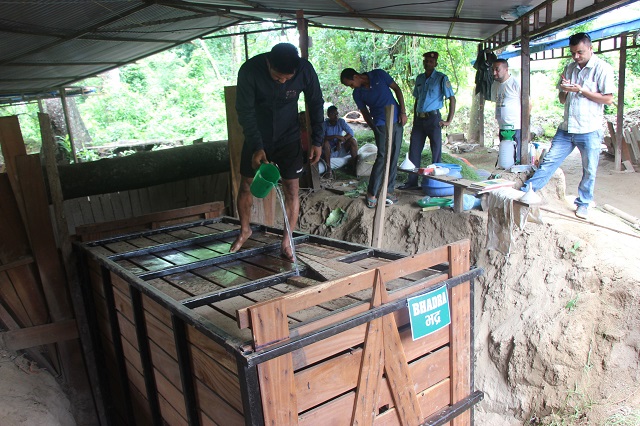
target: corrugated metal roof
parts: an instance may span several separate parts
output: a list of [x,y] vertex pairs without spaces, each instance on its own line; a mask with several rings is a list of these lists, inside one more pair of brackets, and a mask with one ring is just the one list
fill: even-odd
[[[0,103],[6,94],[47,92],[208,34],[215,33],[235,24],[273,20],[295,22],[296,11],[302,10],[310,25],[372,30],[394,33],[432,35],[457,39],[482,41],[502,30],[508,23],[501,20],[502,11],[524,4],[519,0],[405,0],[401,3],[382,0],[262,0],[258,3],[248,0],[206,0],[192,1],[170,0],[114,0],[0,1]],[[561,6],[553,9],[553,19],[568,22],[578,16],[570,14]],[[565,0],[574,5],[574,11],[587,10],[594,7],[594,0]],[[629,0],[600,0],[597,7],[602,8],[624,3]],[[526,5],[534,7],[541,4],[543,0],[528,0]]]

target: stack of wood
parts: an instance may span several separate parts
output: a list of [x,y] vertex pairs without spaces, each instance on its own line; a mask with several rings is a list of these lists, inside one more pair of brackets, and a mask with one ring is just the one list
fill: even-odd
[[[626,167],[628,169],[632,168],[631,164],[640,164],[640,126],[633,124],[623,130],[621,149],[621,161]],[[609,132],[610,136],[604,138],[604,142],[607,147],[607,152],[611,155],[615,156],[617,135],[613,122],[607,122]]]
[[76,318],[68,285],[68,275],[56,243],[56,234],[49,215],[49,206],[43,170],[38,154],[27,155],[17,116],[0,118],[0,143],[6,164],[7,173],[0,174],[0,329],[0,339],[8,349],[25,352],[39,367],[47,369],[56,376],[60,376],[64,384],[77,391],[74,395],[74,408],[83,407],[81,412],[75,411],[76,419],[92,424],[91,418],[96,418],[83,359]]

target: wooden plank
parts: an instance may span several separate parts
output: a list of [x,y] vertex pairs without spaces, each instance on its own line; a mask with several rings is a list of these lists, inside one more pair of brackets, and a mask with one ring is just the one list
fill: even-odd
[[[258,365],[258,373],[263,410],[265,424],[280,425],[297,425],[297,401],[291,352]],[[281,300],[277,302],[250,308],[253,327],[254,344],[256,349],[272,344],[287,338],[289,334],[287,320],[287,313],[284,302]]]
[[[353,406],[355,398],[355,392],[350,392],[327,403],[306,412],[299,417],[299,426],[305,426],[328,425],[337,426],[347,426],[351,425],[351,419],[343,414]],[[450,396],[448,392],[450,379],[446,379],[419,393],[417,397],[422,411],[426,417],[447,406],[450,402]],[[397,419],[395,407],[379,415],[375,420],[375,425],[389,426],[402,424]]]
[[379,198],[376,206],[373,225],[372,239],[371,246],[378,248],[382,247],[384,232],[384,226],[386,202],[388,179],[391,154],[393,143],[393,138],[394,126],[388,124],[393,122],[393,120],[395,105],[387,105],[385,108],[386,128],[387,132],[386,137],[386,151],[383,178],[379,194],[371,194]]
[[10,183],[9,177],[5,172],[0,175],[0,217],[0,265],[7,264],[30,255],[30,251],[28,237],[24,227],[19,208]]
[[133,227],[144,225],[146,229],[151,229],[151,223],[172,220],[180,218],[192,218],[195,216],[201,216],[205,214],[214,214],[216,217],[222,214],[224,210],[224,203],[220,202],[212,202],[206,204],[148,214],[131,218],[103,223],[96,223],[80,226],[76,228],[76,233],[80,235],[100,233],[114,231],[118,231],[122,233]]
[[200,410],[213,420],[216,425],[233,426],[245,426],[245,422],[242,414],[229,405],[199,380],[196,380],[196,396]]
[[111,194],[102,194],[95,196],[99,199],[104,217],[104,222],[110,222],[116,219],[114,212],[114,210],[111,199]]
[[[58,375],[59,371],[52,365],[49,359],[43,355],[40,351],[27,348],[25,351],[31,359],[35,360],[38,364],[47,369],[50,373],[54,375]],[[6,329],[11,330],[18,330],[22,327],[15,321],[12,315],[3,305],[0,299],[0,320],[4,325]]]
[[75,320],[65,320],[60,322],[24,328],[19,330],[0,333],[0,341],[9,349],[15,351],[42,345],[54,343],[78,338],[78,330]]
[[31,237],[31,242],[33,253],[38,269],[42,286],[53,322],[72,318],[73,316],[67,288],[67,281],[57,249],[49,213],[46,188],[38,155],[16,157],[16,163],[20,184],[24,199],[26,211],[26,221],[28,233]]
[[25,257],[23,257],[18,260],[9,263],[1,264],[0,265],[0,272],[4,272],[24,265],[28,265],[34,263],[34,261],[33,257],[29,256]]
[[[33,322],[30,317],[29,313],[25,308],[13,285],[13,284],[6,272],[0,272],[0,301],[10,313],[10,319],[18,324],[18,327],[32,326]],[[5,327],[10,327],[4,320]]]
[[23,139],[19,122],[18,116],[6,116],[0,118],[0,146],[3,155],[7,173],[10,184],[13,191],[17,206],[24,221],[26,216],[22,192],[20,186],[16,163],[16,158],[27,154]]
[[[368,323],[366,335],[364,343],[363,354],[359,370],[359,376],[356,391],[355,403],[352,409],[352,425],[359,425],[366,426],[373,425],[374,419],[377,413],[377,408],[382,379],[382,373],[385,362],[386,351],[384,349],[383,318],[376,318]],[[375,272],[377,280],[370,306],[371,309],[381,305],[381,295],[379,273]]]
[[631,136],[630,140],[629,138],[629,143],[631,144],[633,152],[636,154],[636,158],[639,163],[640,161],[640,129],[636,126],[631,126],[630,130]]
[[[392,392],[392,396],[400,419],[403,424],[419,424],[424,420],[422,414],[420,406],[414,388],[414,380],[411,375],[407,362],[405,351],[398,333],[398,329],[393,315],[387,315],[382,318],[384,349],[384,364],[387,381]],[[379,273],[376,285],[376,291],[381,292],[381,298],[383,303],[387,303],[389,300]]]
[[[363,353],[362,349],[355,349],[347,353],[327,359],[310,367],[297,372],[295,376],[298,399],[298,412],[302,412],[330,400],[336,396],[354,389],[357,382]],[[415,382],[412,387],[420,392],[449,377],[450,359],[449,348],[445,346],[433,352],[429,351],[420,353],[420,357],[408,365]],[[382,406],[393,402],[389,385],[381,386],[378,408]]]
[[638,162],[639,156],[635,149],[634,151],[634,146],[632,142],[633,137],[631,132],[630,129],[624,129],[623,144],[624,142],[627,146],[628,144],[628,149],[630,153],[630,156],[633,162]]
[[240,171],[240,162],[242,149],[244,142],[244,134],[242,128],[239,123],[235,107],[237,92],[236,86],[225,86],[224,89],[226,113],[227,118],[228,142],[230,165],[231,196],[233,211],[232,213],[237,216],[237,197],[239,192],[241,176]]
[[[451,310],[451,323],[450,327],[451,339],[451,399],[452,405],[465,398],[472,392],[471,385],[471,332],[470,328],[471,320],[471,313],[470,283],[468,281],[450,289],[449,294]],[[450,255],[450,276],[456,276],[469,270],[470,261],[469,257],[470,245],[469,239],[449,245]],[[470,425],[470,413],[468,409],[452,421],[452,426]]]
[[[616,147],[616,170],[621,170],[621,162],[627,160],[631,160],[629,149],[626,143],[622,141],[622,138],[618,138],[618,135],[616,131],[612,122],[607,121],[609,131],[612,138],[612,142],[614,142]],[[619,151],[621,160],[618,162],[617,160]],[[619,139],[622,143],[618,143]]]
[[128,191],[131,207],[133,217],[140,216],[144,214],[141,203],[140,196],[140,190],[136,189],[137,190],[132,190]]
[[[356,274],[320,284],[314,287],[302,289],[296,292],[281,296],[286,302],[287,312],[293,312],[315,306],[355,292],[371,288],[375,272],[374,270],[366,270]],[[443,246],[430,251],[394,261],[380,267],[383,281],[386,282],[447,261],[448,246]],[[237,312],[239,328],[247,328],[250,324],[248,310],[242,309]]]
[[230,405],[241,412],[243,409],[239,378],[228,370],[219,364],[208,354],[199,349],[198,347],[192,346],[191,351],[194,373],[194,375]]
[[[31,325],[41,325],[49,322],[49,313],[47,309],[46,302],[41,288],[37,279],[37,273],[34,265],[30,264],[17,267],[7,271],[7,275],[11,282],[19,299],[21,304],[27,312],[30,319]],[[13,305],[8,307],[13,310]]]

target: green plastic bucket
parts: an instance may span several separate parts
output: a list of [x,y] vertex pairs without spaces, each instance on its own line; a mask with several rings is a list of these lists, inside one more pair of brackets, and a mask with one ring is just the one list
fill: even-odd
[[258,169],[251,184],[250,188],[251,194],[257,198],[265,198],[280,179],[279,169],[273,164],[269,163],[262,163]]

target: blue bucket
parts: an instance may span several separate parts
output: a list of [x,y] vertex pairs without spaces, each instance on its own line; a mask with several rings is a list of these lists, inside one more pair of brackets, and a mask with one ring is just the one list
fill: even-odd
[[[423,178],[422,183],[423,194],[436,197],[454,195],[454,186],[450,184],[444,183],[433,179]],[[444,167],[450,170],[447,176],[458,178],[462,178],[462,166],[457,164],[435,163],[435,166]]]

